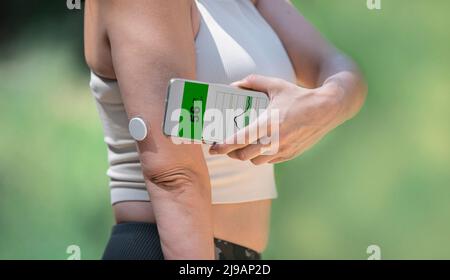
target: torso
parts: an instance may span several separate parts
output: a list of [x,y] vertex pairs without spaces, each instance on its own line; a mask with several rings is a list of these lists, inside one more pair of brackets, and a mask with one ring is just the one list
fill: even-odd
[[[255,201],[239,203],[213,204],[214,233],[215,237],[242,245],[261,252],[266,246],[268,237],[271,201],[267,199]],[[112,61],[109,43],[104,26],[94,15],[96,14],[96,8],[95,1],[91,1],[89,6],[86,6],[85,17],[85,50],[86,60],[91,70],[100,76],[110,79],[116,78]],[[151,204],[150,202],[139,202],[126,201],[115,204],[113,207],[116,220],[118,223],[135,221],[138,222],[155,222]],[[198,9],[192,0],[192,20],[193,24],[192,28],[194,35],[197,35],[200,26],[201,16]]]

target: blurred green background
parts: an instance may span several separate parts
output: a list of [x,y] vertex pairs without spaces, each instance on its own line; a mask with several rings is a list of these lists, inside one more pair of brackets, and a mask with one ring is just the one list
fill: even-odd
[[[304,15],[331,41],[357,61],[366,75],[370,88],[367,102],[358,116],[330,134],[319,144],[299,158],[276,166],[279,198],[274,201],[270,244],[264,255],[264,259],[367,259],[366,248],[372,244],[379,245],[382,259],[450,259],[450,76],[449,1],[382,0],[382,10],[368,10],[365,0],[300,0],[294,2]],[[66,9],[66,1],[5,1],[0,16],[0,259],[67,259],[66,248],[73,243],[80,246],[82,259],[99,259],[113,222],[106,176],[107,161],[101,126],[88,87],[89,72],[84,63],[82,47],[82,11]]]

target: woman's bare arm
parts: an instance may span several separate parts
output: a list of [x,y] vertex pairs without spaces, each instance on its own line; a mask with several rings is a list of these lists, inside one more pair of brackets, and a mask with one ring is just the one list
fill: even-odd
[[169,79],[175,77],[195,79],[195,51],[190,12],[193,1],[183,0],[135,0],[131,1],[115,0],[99,0],[100,15],[105,23],[111,50],[114,69],[129,119],[138,115],[145,120],[149,129],[149,134],[145,140],[138,143],[141,164],[155,215],[164,255],[166,259],[214,259],[214,251],[211,208],[211,200],[209,176],[200,145],[190,144],[175,145],[168,137],[163,135],[161,127],[164,113],[164,100]]
[[[313,28],[288,0],[257,0],[255,4],[261,14],[273,28],[281,40],[288,54],[296,72],[297,81],[301,86],[279,79],[255,75],[251,75],[233,85],[265,92],[269,95],[271,100],[269,108],[278,110],[280,123],[278,127],[279,140],[276,141],[275,150],[269,155],[263,153],[263,144],[252,145],[257,139],[249,139],[248,143],[238,144],[222,144],[213,146],[210,151],[215,154],[228,154],[229,157],[242,160],[249,160],[255,164],[274,163],[286,161],[298,156],[313,146],[328,133],[337,126],[354,116],[360,109],[364,101],[366,93],[366,86],[357,68],[353,62],[321,37],[319,32]],[[257,135],[258,126],[265,121],[260,121],[239,132],[243,135]]]
[[366,86],[357,67],[350,59],[340,52],[324,39],[321,35],[299,12],[288,0],[256,0],[256,6],[259,11],[277,33],[286,49],[295,69],[297,79],[302,86],[309,88],[316,88],[326,83],[329,83],[339,88],[342,93],[339,97],[342,108],[342,115],[343,121],[350,118],[358,112],[364,102],[366,93]]

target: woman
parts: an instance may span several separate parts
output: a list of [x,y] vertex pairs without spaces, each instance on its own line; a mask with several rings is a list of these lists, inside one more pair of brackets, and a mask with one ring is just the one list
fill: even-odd
[[[322,39],[287,0],[135,0],[131,1],[111,0],[86,0],[85,15],[85,51],[87,63],[92,71],[91,86],[103,124],[108,149],[111,196],[116,222],[104,254],[103,259],[258,259],[268,240],[271,201],[276,195],[272,163],[286,160],[300,154],[336,126],[354,115],[362,105],[366,89],[360,75],[353,63]],[[175,145],[161,130],[167,84],[174,77],[226,84],[239,80],[235,85],[267,92],[271,98],[271,107],[280,109],[280,151],[274,155],[262,155],[258,145],[215,145],[209,152],[207,146],[190,144]],[[146,139],[137,143],[131,138],[127,129],[128,119],[140,116],[150,130]]]

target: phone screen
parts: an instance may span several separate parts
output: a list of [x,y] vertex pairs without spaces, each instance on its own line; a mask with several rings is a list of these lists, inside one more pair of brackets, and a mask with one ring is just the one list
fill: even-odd
[[[178,86],[170,88],[169,97],[169,107],[166,103],[166,110],[172,107],[172,112],[166,111],[165,127],[170,119],[171,122],[177,121],[177,125],[168,135],[195,140],[202,140],[210,142],[221,142],[227,137],[230,131],[230,126],[232,126],[231,130],[236,131],[248,125],[260,110],[267,108],[268,102],[268,98],[264,93],[240,89],[226,85],[216,84],[210,84],[193,81],[182,80],[180,85],[180,80],[176,80]],[[168,116],[177,108],[182,109],[178,116]],[[213,131],[208,129],[208,133],[204,133],[207,127],[214,127]],[[181,90],[181,101],[176,102],[172,100],[180,97]],[[212,115],[210,109],[215,109]],[[167,132],[167,128],[163,129]]]
[[[204,116],[208,98],[209,84],[204,84],[187,81],[184,83],[184,87],[182,97],[181,109],[185,110],[185,112],[189,112],[189,122],[186,123],[186,125],[179,125],[178,136],[184,138],[189,138],[198,140],[202,140],[202,135],[204,123]],[[185,114],[180,114],[179,122],[181,123],[185,120]],[[186,133],[186,130],[190,130],[190,133]]]

